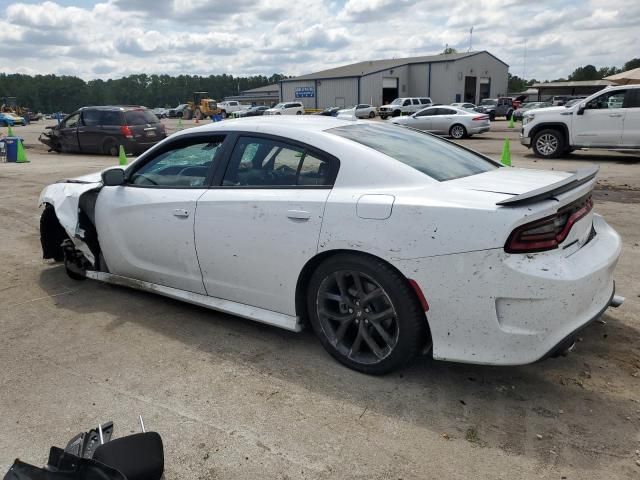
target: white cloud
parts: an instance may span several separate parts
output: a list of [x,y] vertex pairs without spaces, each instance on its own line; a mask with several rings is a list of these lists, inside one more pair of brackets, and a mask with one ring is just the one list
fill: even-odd
[[526,43],[526,76],[541,79],[565,77],[577,67],[589,63],[599,66],[619,66],[639,54],[640,43],[637,27],[640,16],[640,2],[636,0],[608,0],[605,8],[600,0],[540,0],[533,2],[514,0],[461,0],[449,3],[435,0],[277,0],[102,0],[100,4],[79,0],[65,0],[65,6],[51,1],[23,3],[19,0],[8,6],[0,20],[3,42],[0,52],[0,70],[6,72],[56,73],[74,74],[86,78],[111,78],[132,73],[207,74],[226,73],[237,75],[282,73],[297,75],[364,60],[438,53],[447,45],[464,51],[468,48],[470,27],[474,25],[473,50],[487,50],[511,65],[511,74],[523,75]]

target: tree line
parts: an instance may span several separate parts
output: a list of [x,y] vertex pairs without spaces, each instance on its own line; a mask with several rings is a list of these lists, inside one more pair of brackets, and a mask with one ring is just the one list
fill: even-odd
[[[605,77],[640,67],[640,58],[635,58],[625,63],[623,67],[619,68],[614,66],[610,67],[602,67],[598,68],[593,65],[587,65],[576,68],[567,78],[559,78],[552,80],[552,82],[561,81],[578,81],[599,80]],[[522,92],[536,83],[542,83],[535,79],[526,80],[515,75],[509,74],[508,92]]]
[[287,77],[281,74],[274,74],[269,77],[263,75],[240,77],[225,74],[208,76],[186,75],[177,76],[137,74],[117,79],[85,81],[75,76],[7,74],[0,72],[0,97],[11,96],[17,97],[18,104],[33,111],[46,113],[61,111],[68,113],[83,106],[94,105],[143,105],[151,108],[160,107],[173,107],[193,99],[193,93],[197,91],[208,91],[214,99],[219,100],[242,91],[275,83]]

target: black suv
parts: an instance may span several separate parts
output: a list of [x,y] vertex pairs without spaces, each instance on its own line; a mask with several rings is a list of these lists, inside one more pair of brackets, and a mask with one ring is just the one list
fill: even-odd
[[117,156],[119,152],[119,146],[122,145],[127,153],[140,154],[166,137],[166,131],[164,126],[153,112],[145,107],[137,106],[98,106],[96,107],[84,107],[69,115],[56,126],[50,127],[40,136],[39,140],[50,148],[50,151],[65,152],[100,153]]

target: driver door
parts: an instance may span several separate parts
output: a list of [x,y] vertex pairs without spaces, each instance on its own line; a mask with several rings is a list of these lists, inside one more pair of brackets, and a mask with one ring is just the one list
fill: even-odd
[[119,186],[105,186],[100,190],[96,204],[96,223],[101,250],[110,273],[201,294],[205,293],[194,241],[194,227],[196,202],[207,190],[224,137],[219,135],[204,135],[176,140],[131,166],[126,173],[126,184]]
[[76,112],[67,117],[60,125],[58,128],[60,143],[63,151],[68,152],[78,152],[80,149],[78,135],[78,128],[81,124],[81,112]]
[[438,108],[428,108],[418,112],[411,117],[411,121],[405,125],[415,128],[426,131],[432,131],[432,124],[433,116],[436,112]]

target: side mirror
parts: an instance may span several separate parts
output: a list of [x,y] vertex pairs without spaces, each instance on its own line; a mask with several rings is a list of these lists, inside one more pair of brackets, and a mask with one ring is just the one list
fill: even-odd
[[123,169],[117,168],[113,168],[115,169],[110,169],[103,172],[101,176],[102,180],[104,186],[119,186],[125,184],[125,173]]
[[587,105],[586,102],[582,102],[584,103],[581,103],[577,111],[577,115],[583,115]]

